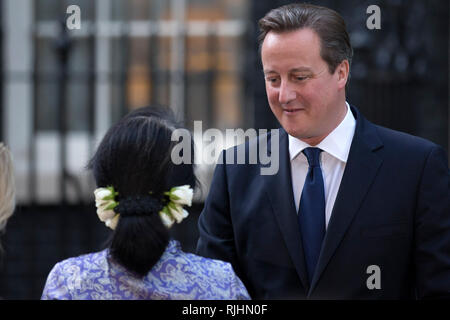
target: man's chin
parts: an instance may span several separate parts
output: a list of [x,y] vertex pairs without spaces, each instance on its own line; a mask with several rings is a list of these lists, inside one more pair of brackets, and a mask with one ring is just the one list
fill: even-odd
[[312,135],[302,131],[294,130],[286,130],[286,128],[284,128],[287,133],[291,136],[300,140],[312,146],[317,145],[321,141],[324,139],[315,135]]
[[297,130],[299,129],[287,128],[283,127],[287,133],[291,136],[301,140],[310,138],[311,136],[306,133],[302,131]]

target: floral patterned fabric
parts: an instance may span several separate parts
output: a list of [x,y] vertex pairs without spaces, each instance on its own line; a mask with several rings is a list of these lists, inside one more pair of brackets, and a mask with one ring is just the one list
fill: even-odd
[[235,274],[230,264],[225,262],[205,258],[192,254],[183,252],[177,241],[171,240],[159,261],[144,278],[138,278],[111,259],[108,249],[98,252],[68,259],[56,264],[49,274],[41,299],[45,300],[52,299],[73,299],[80,300],[103,299],[172,299],[176,300],[195,299],[205,299],[209,300],[224,299],[251,299],[241,281]]

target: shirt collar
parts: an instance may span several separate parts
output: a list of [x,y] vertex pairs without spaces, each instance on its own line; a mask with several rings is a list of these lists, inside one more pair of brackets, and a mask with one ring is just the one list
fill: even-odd
[[[346,101],[347,109],[346,115],[339,125],[323,140],[316,146],[332,156],[344,162],[347,162],[349,152],[355,129],[356,123],[355,119],[351,111],[348,103]],[[291,161],[301,152],[306,148],[311,146],[301,140],[288,134],[290,159]]]

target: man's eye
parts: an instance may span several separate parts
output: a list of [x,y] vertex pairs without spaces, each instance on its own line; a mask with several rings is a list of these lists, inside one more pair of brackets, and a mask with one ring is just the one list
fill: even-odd
[[307,76],[296,76],[296,78],[295,76],[296,80],[302,81],[307,79],[309,77]]
[[279,80],[276,78],[267,78],[267,81],[271,83],[275,83]]

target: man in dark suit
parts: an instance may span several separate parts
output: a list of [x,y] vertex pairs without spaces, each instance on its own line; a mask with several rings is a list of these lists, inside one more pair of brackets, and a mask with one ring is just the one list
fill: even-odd
[[209,194],[199,221],[200,237],[197,248],[198,254],[231,262],[254,299],[393,299],[450,297],[450,205],[448,160],[443,148],[423,139],[377,126],[366,120],[357,109],[346,102],[345,93],[352,55],[352,49],[342,16],[329,9],[310,5],[296,4],[273,9],[259,23],[261,30],[261,55],[269,104],[282,127],[279,137],[267,135],[246,144],[247,151],[263,139],[279,139],[279,171],[273,175],[261,175],[262,164],[227,164],[227,153],[238,149],[224,151],[216,168]]

